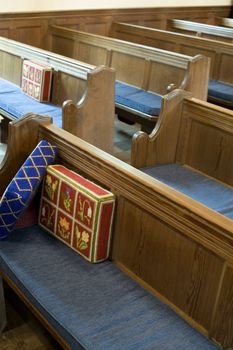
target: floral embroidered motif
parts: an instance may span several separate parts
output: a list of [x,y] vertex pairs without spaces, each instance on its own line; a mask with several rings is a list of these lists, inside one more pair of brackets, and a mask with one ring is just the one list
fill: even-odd
[[76,229],[75,231],[77,243],[76,242],[77,249],[84,250],[88,248],[88,244],[90,239],[89,235],[90,237],[89,233],[84,230],[82,233],[80,232],[77,225],[76,224]]
[[69,238],[70,234],[70,224],[66,219],[65,217],[60,217],[59,223],[58,226],[58,231],[62,238],[63,237],[65,239]]
[[[91,205],[89,200],[85,199],[82,201],[81,197],[79,197],[79,207],[78,216],[79,216],[81,221],[84,222],[86,221],[88,224],[89,226],[92,216],[92,210]],[[86,215],[85,213],[86,210]]]
[[53,229],[54,223],[54,218],[55,210],[49,205],[48,204],[44,204],[41,211],[42,216],[41,221],[47,228],[52,229]]
[[54,195],[58,185],[58,180],[56,180],[52,181],[52,177],[49,175],[47,175],[46,178],[45,186],[45,190],[50,200],[53,200],[54,199]]
[[62,193],[63,201],[64,206],[67,211],[70,212],[71,210],[71,208],[72,200],[70,196],[70,192],[68,188],[67,187],[65,194],[64,192]]

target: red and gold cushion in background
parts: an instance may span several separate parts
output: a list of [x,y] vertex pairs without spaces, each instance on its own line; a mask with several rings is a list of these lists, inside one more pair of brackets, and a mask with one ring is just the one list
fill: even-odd
[[49,102],[50,98],[52,78],[52,68],[33,61],[28,60],[24,60],[23,64],[22,81],[22,91],[33,98],[41,102]]

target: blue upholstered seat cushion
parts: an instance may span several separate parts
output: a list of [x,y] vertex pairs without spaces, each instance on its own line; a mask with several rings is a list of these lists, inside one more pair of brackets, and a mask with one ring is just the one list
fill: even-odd
[[54,161],[58,149],[43,139],[36,147],[26,160],[8,186],[3,195],[0,202],[0,239],[5,238],[13,229],[16,224],[18,219],[22,213],[27,207],[34,196],[39,185],[46,171],[46,167]]
[[35,100],[29,96],[23,93],[18,86],[3,79],[0,79],[0,108],[7,112],[16,118],[20,118],[27,113],[31,112],[42,115],[47,115],[53,117],[53,123],[59,127],[62,127],[62,109],[59,107],[49,103],[42,103]]
[[169,164],[145,168],[141,169],[141,170],[146,173],[179,191],[185,194],[214,210],[220,213],[229,218],[233,219],[233,189],[217,181],[195,171],[189,168],[175,164]]
[[115,102],[138,111],[142,112],[146,114],[155,116],[159,115],[160,111],[162,96],[154,93],[149,92],[120,82],[115,82],[115,89],[116,90],[115,97]]
[[221,82],[222,81],[214,80],[209,80],[208,89],[208,95],[211,97],[213,97],[230,102],[233,102],[233,85]]
[[12,232],[8,239],[0,242],[0,268],[36,306],[68,343],[72,350],[78,349],[99,350],[172,350],[176,349],[183,350],[216,350],[217,347],[192,328],[171,310],[125,275],[108,260],[99,264],[91,264],[85,260],[68,247],[36,225]]

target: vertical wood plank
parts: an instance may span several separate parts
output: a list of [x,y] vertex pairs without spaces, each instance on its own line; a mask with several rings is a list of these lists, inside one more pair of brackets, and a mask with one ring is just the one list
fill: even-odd
[[172,227],[141,210],[132,203],[125,201],[120,223],[118,230],[117,245],[113,254],[114,259],[139,278],[150,286],[158,293],[208,331],[212,319],[212,315],[218,290],[218,286],[223,266],[223,261],[218,257],[193,241],[188,239]]
[[212,328],[210,334],[210,336],[220,343],[225,348],[231,349],[233,346],[233,267],[228,266],[225,273],[218,303]]

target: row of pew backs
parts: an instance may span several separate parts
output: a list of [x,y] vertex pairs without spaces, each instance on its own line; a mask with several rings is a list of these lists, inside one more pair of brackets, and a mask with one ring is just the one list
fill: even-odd
[[[114,23],[111,28],[110,36],[124,40],[130,41],[163,49],[167,49],[184,54],[194,55],[201,54],[211,59],[210,72],[210,78],[228,84],[233,84],[233,75],[229,69],[233,63],[233,57],[232,44],[189,35],[165,31],[134,25],[122,23]],[[231,106],[231,102],[224,102],[212,97],[210,101],[213,102],[221,102],[226,106]]]
[[116,69],[116,78],[121,81],[159,94],[165,95],[170,84],[172,83],[176,86],[192,92],[195,97],[206,100],[207,86],[208,67],[209,63],[203,56],[196,56],[178,55],[174,53],[152,48],[98,35],[86,33],[63,27],[55,26],[49,26],[49,48],[51,51],[66,55],[93,64],[103,64]]

